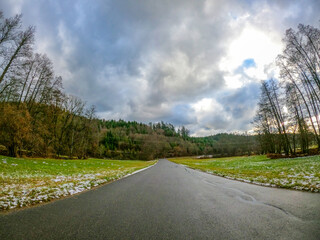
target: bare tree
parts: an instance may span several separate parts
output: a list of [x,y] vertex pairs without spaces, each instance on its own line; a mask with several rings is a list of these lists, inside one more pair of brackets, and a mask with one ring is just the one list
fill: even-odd
[[22,58],[24,58],[31,54],[32,46],[34,39],[35,28],[33,27],[28,27],[27,30],[18,33],[15,38],[10,42],[12,42],[7,48],[4,52],[2,65],[3,69],[0,76],[0,85],[4,80],[5,78],[8,74],[10,70],[16,66],[15,63],[16,63]]

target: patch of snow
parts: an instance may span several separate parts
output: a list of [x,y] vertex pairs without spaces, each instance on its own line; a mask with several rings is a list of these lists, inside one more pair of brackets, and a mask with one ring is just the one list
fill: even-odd
[[[21,207],[33,204],[40,202],[45,202],[51,199],[59,198],[65,196],[76,194],[112,180],[120,178],[129,176],[147,169],[155,165],[155,164],[148,167],[134,172],[130,174],[125,175],[125,173],[118,170],[113,170],[105,172],[100,173],[88,174],[80,174],[68,176],[62,175],[57,176],[53,176],[49,181],[53,182],[60,183],[60,185],[48,187],[48,182],[43,181],[38,183],[38,187],[35,187],[28,183],[22,184],[15,184],[5,185],[2,189],[2,194],[0,197],[0,210],[7,209],[12,209],[17,207]],[[27,174],[22,177],[26,178],[30,175]],[[29,177],[33,177],[36,175],[32,175]],[[40,178],[42,176],[39,174]]]

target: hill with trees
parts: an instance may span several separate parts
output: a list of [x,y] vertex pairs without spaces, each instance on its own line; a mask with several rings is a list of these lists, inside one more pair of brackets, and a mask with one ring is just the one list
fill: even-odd
[[122,159],[149,159],[180,156],[210,155],[221,156],[231,156],[258,153],[259,150],[255,136],[232,134],[218,134],[213,136],[203,137],[190,137],[189,132],[184,126],[176,130],[173,124],[161,122],[153,124],[152,123],[146,124],[135,122],[128,122],[121,120],[117,121],[113,120],[106,121],[100,120],[101,137],[100,144],[100,157],[104,157]]
[[83,158],[93,153],[97,142],[95,139],[98,131],[96,120],[94,117],[94,108],[86,108],[84,102],[76,97],[65,94],[62,89],[62,78],[55,75],[51,60],[44,54],[37,53],[33,52],[35,28],[30,26],[26,29],[22,29],[21,14],[10,18],[4,18],[3,13],[0,11],[0,64],[1,68],[0,77],[0,143],[5,147],[4,152],[7,151],[9,155],[14,156],[21,155],[44,156],[58,156],[65,155]]

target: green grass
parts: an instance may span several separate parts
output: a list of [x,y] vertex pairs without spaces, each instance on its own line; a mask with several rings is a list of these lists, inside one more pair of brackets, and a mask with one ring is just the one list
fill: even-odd
[[268,159],[264,154],[259,156],[239,157],[234,157],[210,159],[184,158],[180,158],[168,159],[171,161],[176,163],[185,165],[191,168],[200,170],[217,175],[229,178],[262,185],[283,187],[316,192],[320,192],[320,156],[314,156],[297,158],[275,159]]
[[118,179],[133,172],[152,165],[157,161],[135,161],[113,160],[92,159],[84,160],[68,160],[46,159],[29,159],[15,158],[0,156],[0,210],[30,205],[35,203],[48,201],[52,199],[77,193],[112,180]]

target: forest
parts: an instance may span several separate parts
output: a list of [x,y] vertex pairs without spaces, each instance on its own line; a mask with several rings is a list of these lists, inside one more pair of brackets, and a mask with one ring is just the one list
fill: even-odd
[[172,124],[162,122],[153,124],[152,123],[146,124],[134,122],[128,122],[121,120],[117,121],[113,120],[106,121],[100,120],[100,127],[103,138],[100,142],[100,154],[104,157],[122,159],[151,159],[168,157],[187,156],[195,156],[204,155],[203,157],[210,155],[218,157],[241,155],[259,153],[258,145],[256,140],[256,136],[224,133],[206,137],[190,137],[187,129],[183,126],[176,130]]
[[320,144],[320,85],[320,29],[313,27],[299,24],[298,30],[288,29],[283,40],[285,47],[281,55],[280,53],[276,60],[280,73],[280,79],[269,79],[262,82],[261,87],[261,94],[257,113],[254,122],[255,129],[260,145],[262,152],[290,155],[294,156],[298,154],[309,154],[317,152]]

